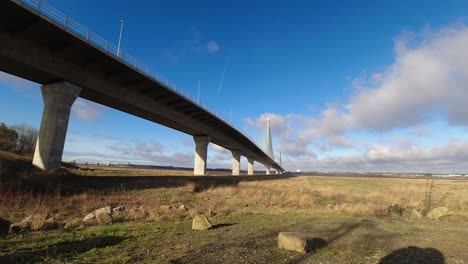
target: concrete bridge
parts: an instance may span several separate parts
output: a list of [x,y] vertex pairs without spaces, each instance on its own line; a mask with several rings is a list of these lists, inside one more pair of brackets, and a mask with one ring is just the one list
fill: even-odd
[[53,170],[60,167],[71,107],[78,96],[180,131],[192,135],[195,143],[194,175],[202,175],[206,173],[207,145],[211,142],[232,151],[232,173],[237,176],[240,172],[240,156],[245,156],[248,160],[248,174],[253,174],[255,161],[265,165],[267,174],[273,169],[280,173],[284,170],[276,161],[259,147],[247,136],[198,100],[190,96],[179,87],[115,46],[61,13],[41,0],[1,0],[0,5],[0,70],[40,84],[44,102],[44,110],[33,162],[36,166],[45,170]]

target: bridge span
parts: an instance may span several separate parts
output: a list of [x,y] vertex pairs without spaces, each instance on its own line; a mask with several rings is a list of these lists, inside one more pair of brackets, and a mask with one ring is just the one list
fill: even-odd
[[245,156],[248,160],[248,174],[253,174],[255,161],[265,165],[267,174],[273,169],[280,173],[285,170],[249,137],[195,98],[187,94],[179,87],[131,56],[76,22],[40,0],[1,0],[0,5],[0,70],[40,84],[44,102],[44,109],[33,164],[45,170],[53,170],[60,167],[71,108],[77,96],[145,119],[166,126],[193,136],[195,144],[194,175],[202,175],[206,174],[207,146],[211,142],[230,150],[232,154],[232,171],[234,176],[240,174],[240,157]]

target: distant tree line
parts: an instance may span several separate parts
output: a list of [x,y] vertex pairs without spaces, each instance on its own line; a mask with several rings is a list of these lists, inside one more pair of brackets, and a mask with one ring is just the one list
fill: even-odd
[[38,130],[32,127],[25,124],[19,124],[8,127],[5,123],[0,123],[0,150],[4,151],[13,152],[19,154],[32,154],[35,150],[35,145],[37,140],[38,134]]

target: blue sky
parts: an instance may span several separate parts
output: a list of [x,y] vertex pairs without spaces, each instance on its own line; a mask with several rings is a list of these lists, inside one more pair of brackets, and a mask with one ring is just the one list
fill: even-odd
[[[468,88],[464,86],[468,76],[468,50],[466,18],[468,3],[463,1],[232,1],[223,3],[218,1],[99,1],[46,0],[53,6],[111,42],[117,43],[120,18],[125,20],[122,44],[124,50],[195,95],[198,81],[201,80],[201,99],[217,111],[228,117],[232,109],[232,121],[260,142],[267,115],[271,117],[275,152],[281,152],[286,169],[334,171],[394,171],[453,172],[468,171],[468,135],[468,111],[463,108]],[[64,160],[80,156],[99,156],[106,160],[169,165],[191,166],[193,162],[193,142],[191,137],[153,123],[83,100],[78,100],[74,106],[65,148]],[[42,109],[42,102],[38,85],[2,74],[0,80],[0,120],[10,124],[23,122],[39,128]],[[208,167],[230,167],[230,154],[218,147],[211,146]],[[224,66],[226,70],[222,85],[219,89]]]

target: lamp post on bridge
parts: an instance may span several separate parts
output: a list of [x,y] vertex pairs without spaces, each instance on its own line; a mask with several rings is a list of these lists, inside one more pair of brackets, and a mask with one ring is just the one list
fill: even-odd
[[120,25],[121,23],[120,30],[119,39],[118,43],[117,52],[117,57],[118,59],[120,55],[120,51],[121,41],[123,28],[124,20],[120,20]]

